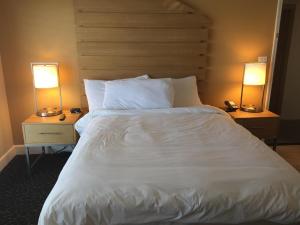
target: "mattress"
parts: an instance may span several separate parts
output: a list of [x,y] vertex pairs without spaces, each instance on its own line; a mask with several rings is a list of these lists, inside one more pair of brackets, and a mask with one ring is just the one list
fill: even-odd
[[39,219],[39,225],[96,225],[135,224],[219,224],[253,223],[259,221],[284,224],[300,222],[300,174],[261,141],[231,119],[225,112],[213,107],[204,105],[199,107],[152,110],[105,110],[95,111],[86,115],[75,125],[82,136],[62,171],[55,185],[44,204]]

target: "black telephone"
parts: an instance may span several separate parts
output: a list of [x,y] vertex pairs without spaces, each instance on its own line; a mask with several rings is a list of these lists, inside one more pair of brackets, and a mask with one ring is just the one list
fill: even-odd
[[76,113],[81,113],[81,109],[79,108],[71,108],[70,111],[72,113],[78,114]]
[[226,106],[226,111],[228,112],[232,112],[236,111],[239,107],[232,101],[228,100],[225,100],[224,103]]

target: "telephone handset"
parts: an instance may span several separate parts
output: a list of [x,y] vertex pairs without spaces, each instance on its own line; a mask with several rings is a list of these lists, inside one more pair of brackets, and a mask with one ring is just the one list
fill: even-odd
[[232,112],[236,111],[239,107],[235,104],[235,102],[229,100],[225,100],[224,103],[226,106],[226,111],[228,112]]

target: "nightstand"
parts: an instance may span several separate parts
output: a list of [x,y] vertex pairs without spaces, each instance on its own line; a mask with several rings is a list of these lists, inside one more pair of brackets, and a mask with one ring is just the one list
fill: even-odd
[[76,145],[78,138],[78,136],[75,130],[74,125],[78,120],[81,116],[81,114],[73,114],[66,110],[64,113],[66,117],[64,121],[59,121],[59,116],[45,117],[39,117],[34,114],[32,115],[22,123],[22,126],[24,141],[27,165],[29,173],[31,169],[37,161],[39,157],[32,163],[30,161],[30,147],[35,147],[37,146],[42,147],[42,152],[45,153],[45,149],[47,146],[64,145]]
[[235,112],[229,112],[230,115],[236,122],[244,127],[249,130],[252,134],[261,139],[265,139],[272,140],[273,144],[273,149],[276,150],[276,146],[277,144],[276,142],[278,133],[279,125],[279,115],[276,114],[266,110],[267,111],[257,113],[253,113],[245,112],[238,110]]

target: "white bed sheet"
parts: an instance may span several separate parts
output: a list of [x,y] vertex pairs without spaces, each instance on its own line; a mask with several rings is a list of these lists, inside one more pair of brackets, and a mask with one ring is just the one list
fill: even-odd
[[39,225],[104,225],[123,224],[216,223],[239,223],[265,220],[282,224],[300,222],[300,174],[262,142],[232,120],[227,114],[213,107],[203,105],[195,108],[180,108],[153,110],[111,111],[106,110],[89,113],[76,125],[82,135],[74,151],[62,171],[53,189],[44,204],[39,220]]

